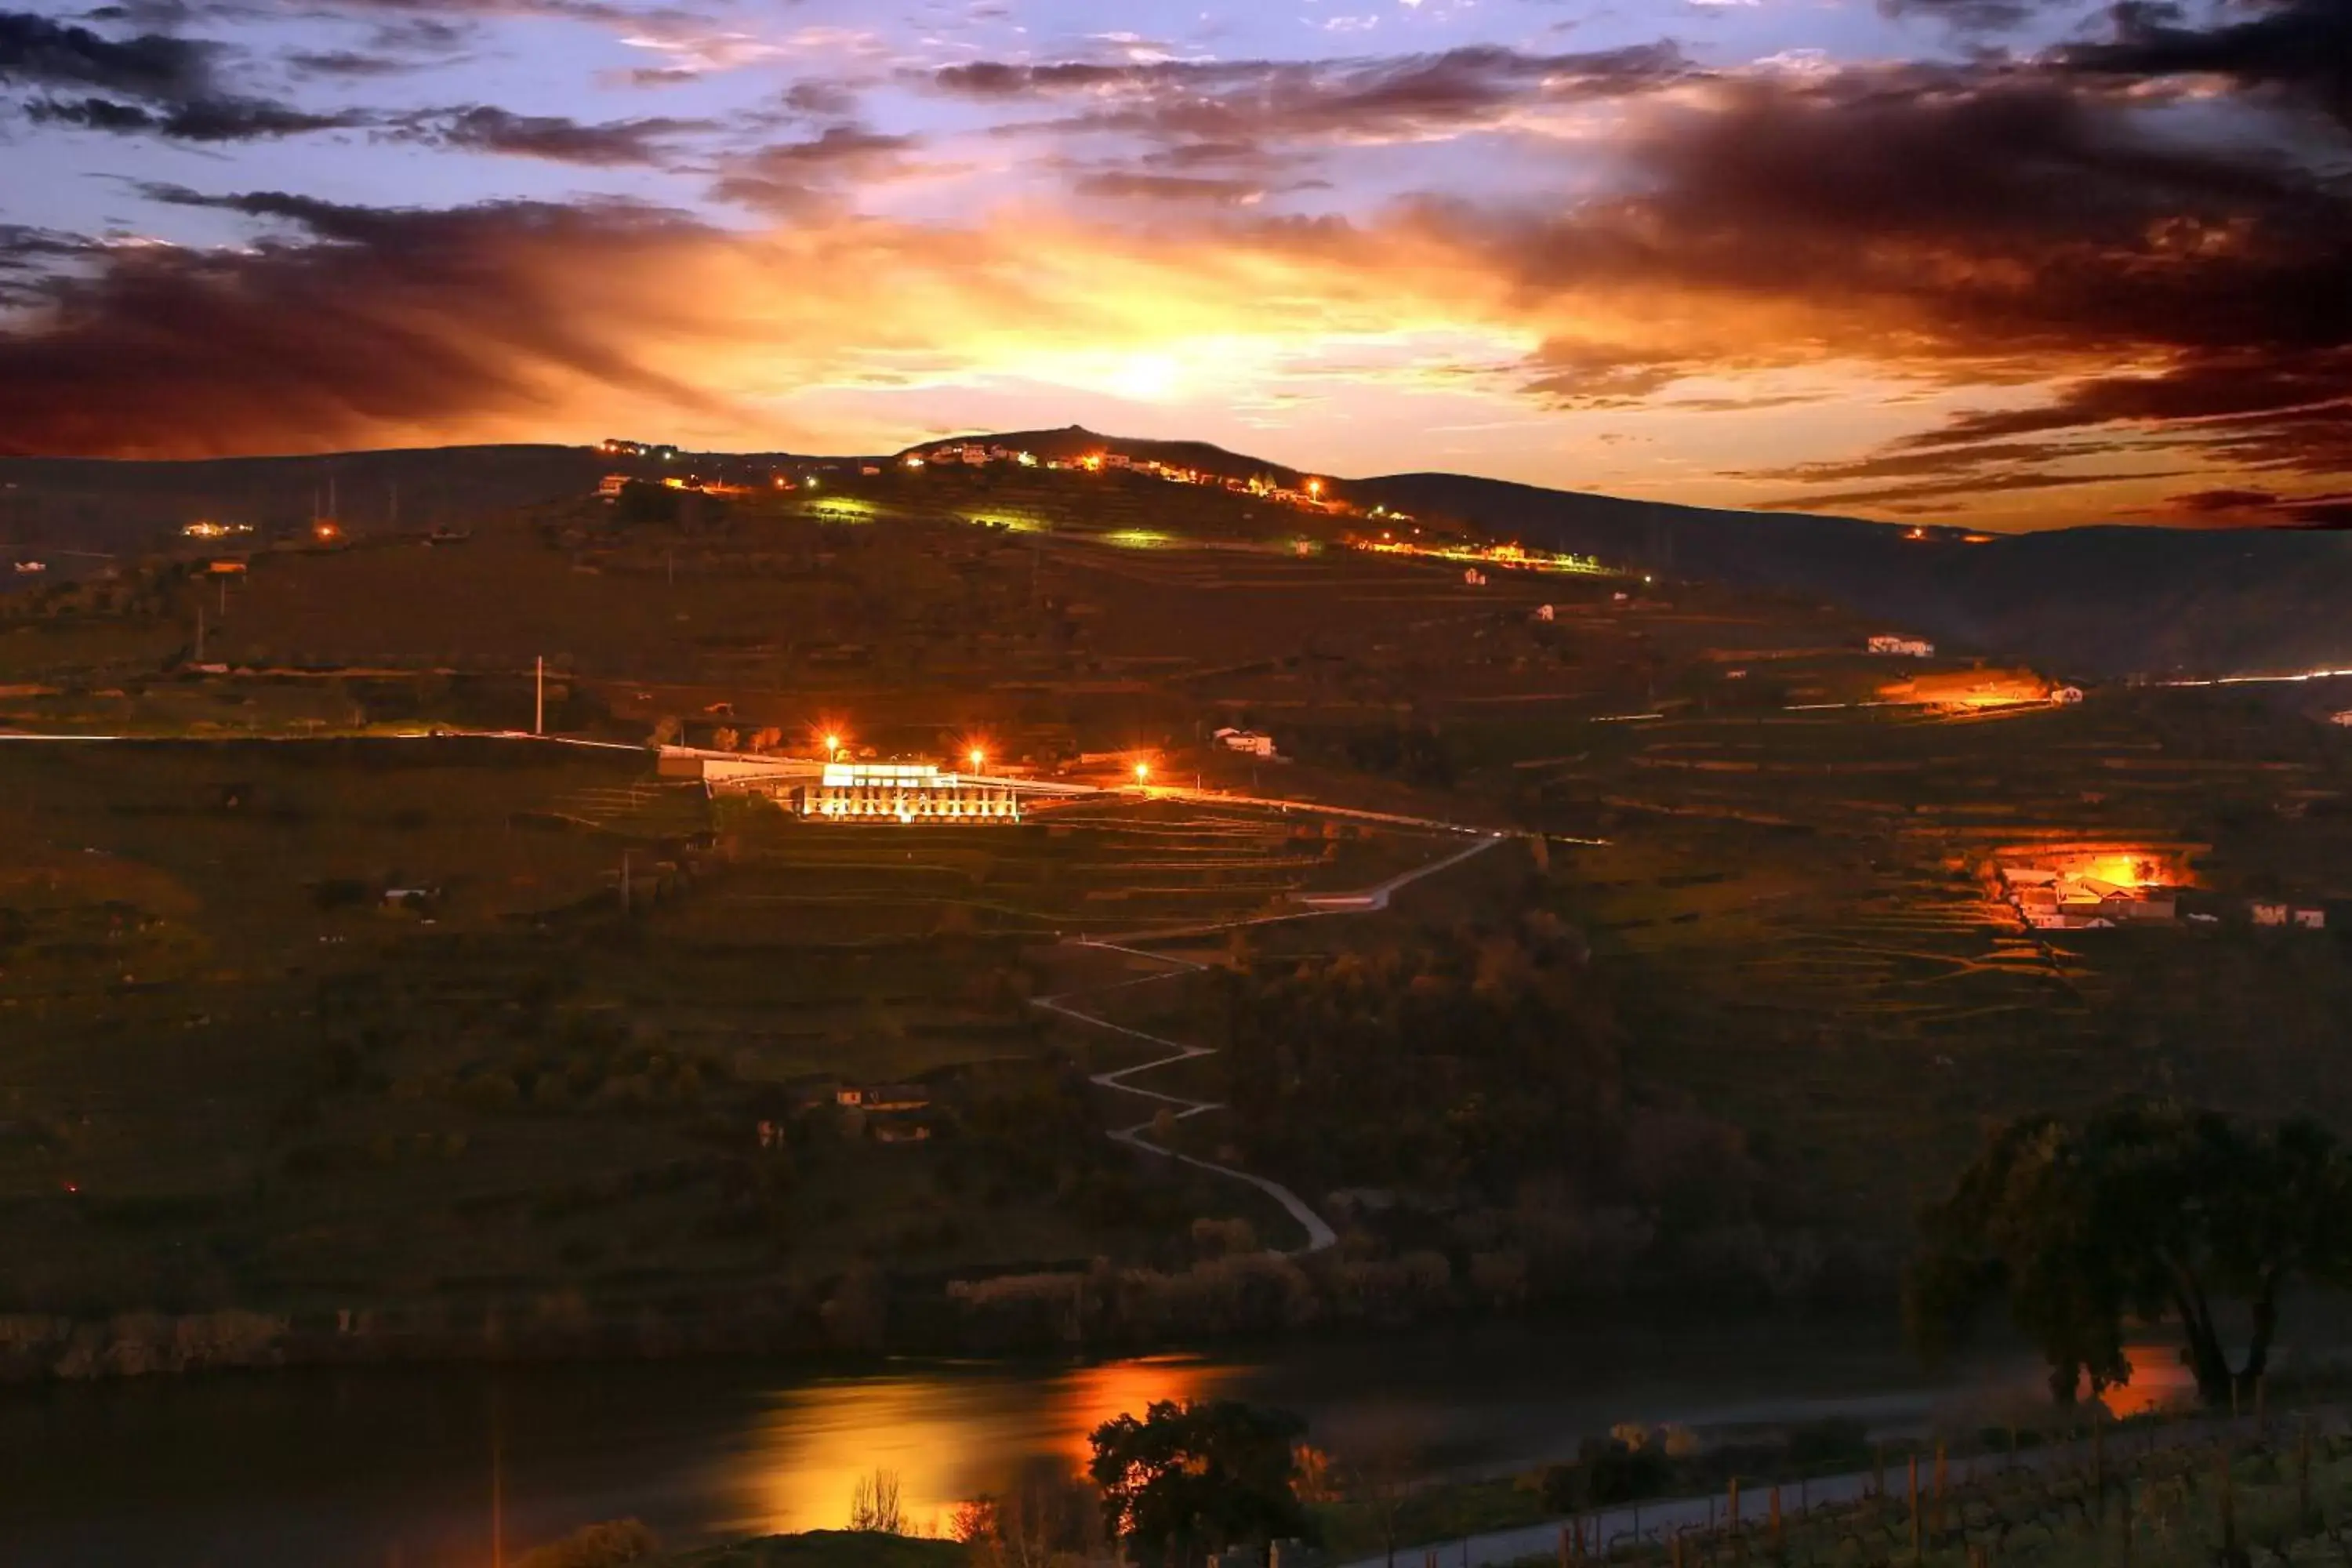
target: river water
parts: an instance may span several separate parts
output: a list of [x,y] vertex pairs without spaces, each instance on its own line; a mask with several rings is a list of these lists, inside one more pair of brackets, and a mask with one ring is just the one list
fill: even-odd
[[0,1563],[9,1568],[474,1568],[492,1563],[493,1495],[507,1555],[598,1519],[636,1516],[677,1548],[731,1535],[841,1526],[857,1478],[877,1467],[897,1470],[910,1519],[942,1523],[956,1500],[998,1487],[1037,1455],[1080,1461],[1092,1426],[1159,1399],[1226,1394],[1297,1410],[1320,1447],[1406,1452],[1425,1474],[1498,1472],[1572,1455],[1579,1439],[1626,1420],[1713,1428],[1841,1414],[1893,1432],[1991,1398],[2029,1398],[2039,1379],[2030,1360],[2000,1360],[1931,1381],[1889,1333],[1766,1324],[1744,1332],[1503,1326],[1279,1346],[1254,1354],[1151,1358],[1082,1365],[892,1363],[838,1375],[745,1362],[282,1372],[11,1391],[0,1396]]

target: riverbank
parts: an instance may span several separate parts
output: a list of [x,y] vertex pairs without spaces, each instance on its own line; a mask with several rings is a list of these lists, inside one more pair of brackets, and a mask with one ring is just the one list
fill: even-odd
[[2000,1357],[1926,1375],[1889,1324],[1691,1326],[1518,1321],[1441,1325],[1404,1334],[1315,1334],[1211,1356],[1156,1356],[1106,1361],[685,1358],[666,1362],[288,1367],[269,1373],[53,1382],[0,1392],[0,1450],[12,1456],[11,1486],[0,1489],[0,1540],[10,1542],[11,1568],[112,1568],[144,1562],[270,1563],[290,1568],[377,1568],[481,1559],[488,1536],[495,1467],[509,1544],[553,1541],[598,1520],[639,1517],[673,1550],[843,1524],[857,1478],[881,1467],[899,1473],[908,1519],[943,1534],[960,1500],[1013,1487],[1030,1466],[1076,1470],[1095,1426],[1161,1399],[1233,1398],[1300,1413],[1315,1443],[1341,1457],[1385,1445],[1408,1456],[1414,1477],[1432,1484],[1524,1474],[1576,1454],[1582,1440],[1629,1420],[1723,1431],[1841,1415],[1876,1429],[1912,1430],[1989,1401],[2033,1396],[2041,1377],[2031,1362]]

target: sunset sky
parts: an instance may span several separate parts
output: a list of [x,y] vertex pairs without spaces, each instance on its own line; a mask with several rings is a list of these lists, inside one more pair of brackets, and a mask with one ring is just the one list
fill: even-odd
[[1080,424],[1125,435],[1194,437],[1340,476],[1438,468],[1628,496],[2024,529],[2094,521],[2229,523],[2352,521],[2352,2],[2334,0],[139,0],[0,12],[0,452],[189,456],[617,435],[731,449],[873,452],[951,431]]

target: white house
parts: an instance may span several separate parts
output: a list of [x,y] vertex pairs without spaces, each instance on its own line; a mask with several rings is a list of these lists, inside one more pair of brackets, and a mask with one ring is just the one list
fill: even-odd
[[1265,733],[1228,727],[1215,731],[1213,737],[1227,749],[1267,759],[1276,755],[1274,737]]
[[1935,652],[1935,645],[1928,640],[1889,634],[1873,635],[1868,640],[1868,651],[1874,655],[1922,658],[1931,658]]

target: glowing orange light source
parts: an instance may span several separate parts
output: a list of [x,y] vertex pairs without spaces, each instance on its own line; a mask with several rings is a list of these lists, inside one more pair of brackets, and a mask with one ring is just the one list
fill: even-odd
[[968,760],[971,768],[976,771],[982,768],[984,763],[984,753],[982,750],[976,748],[968,752]]
[[339,537],[341,531],[338,524],[331,521],[320,520],[313,523],[313,536],[320,541],[331,541]]
[[1141,762],[1138,762],[1134,766],[1135,776],[1139,783],[1146,782],[1150,775],[1150,763]]
[[1319,479],[1310,479],[1306,485],[1309,495],[1318,496],[1322,493],[1323,483]]

